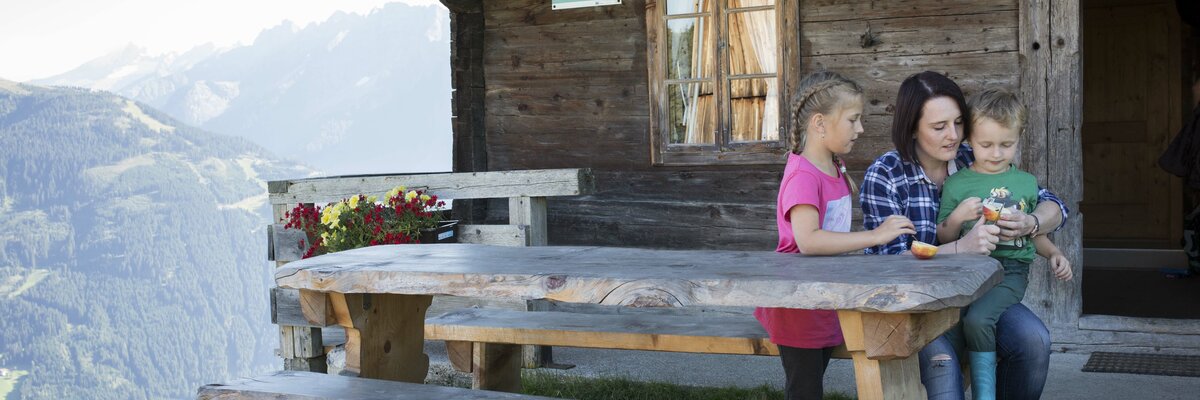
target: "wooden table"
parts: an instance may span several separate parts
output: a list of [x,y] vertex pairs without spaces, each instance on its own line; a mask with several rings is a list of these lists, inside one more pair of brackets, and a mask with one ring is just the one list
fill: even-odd
[[985,256],[953,255],[920,261],[910,256],[871,256],[809,257],[765,251],[658,250],[603,247],[504,247],[472,244],[379,245],[292,262],[276,270],[276,282],[280,287],[300,289],[305,317],[333,321],[347,329],[346,369],[363,377],[422,382],[428,370],[428,358],[423,352],[423,320],[432,295],[535,299],[631,306],[756,306],[838,310],[847,348],[853,356],[859,399],[914,399],[922,396],[918,362],[912,354],[956,323],[961,309],[1003,278],[998,262]]

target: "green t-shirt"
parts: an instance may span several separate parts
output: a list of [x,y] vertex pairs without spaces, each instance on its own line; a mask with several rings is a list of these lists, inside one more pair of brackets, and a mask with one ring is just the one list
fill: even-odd
[[[998,174],[983,174],[970,169],[963,169],[948,177],[942,189],[940,204],[937,220],[939,224],[946,220],[960,202],[969,197],[980,197],[985,207],[1000,208],[1004,215],[1015,209],[1029,214],[1037,204],[1038,185],[1035,176],[1011,166],[1008,171]],[[1032,240],[1023,237],[1010,241],[1000,242],[990,256],[999,259],[1010,259],[1031,264],[1036,253]],[[959,238],[974,226],[978,219],[964,222],[962,229],[958,234]]]

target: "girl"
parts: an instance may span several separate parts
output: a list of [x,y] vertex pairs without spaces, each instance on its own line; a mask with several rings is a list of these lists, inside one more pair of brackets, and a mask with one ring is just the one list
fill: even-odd
[[[897,215],[870,231],[850,233],[853,184],[837,155],[848,153],[862,130],[861,117],[863,106],[862,90],[856,83],[834,72],[820,71],[807,76],[800,84],[799,92],[793,99],[793,148],[789,153],[778,196],[777,210],[778,252],[812,255],[837,255],[887,243],[903,234],[915,234],[914,227],[906,217]],[[823,376],[834,347],[843,343],[836,311],[774,308],[757,308],[755,315],[779,349],[786,376],[786,399],[821,399],[823,394]]]

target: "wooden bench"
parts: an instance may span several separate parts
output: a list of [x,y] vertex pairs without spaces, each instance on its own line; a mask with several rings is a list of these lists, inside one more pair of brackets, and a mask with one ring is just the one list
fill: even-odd
[[532,396],[510,393],[478,390],[381,380],[350,377],[298,371],[282,371],[269,375],[240,379],[226,383],[205,385],[199,389],[196,398],[201,400],[218,399],[278,399],[282,398],[378,400],[387,399],[399,400],[452,399],[491,400],[512,399],[551,399],[546,397]]
[[[399,185],[414,189],[424,189],[440,198],[459,200],[484,199],[507,199],[509,220],[507,225],[460,225],[458,242],[510,246],[543,246],[547,244],[546,205],[547,197],[586,195],[594,192],[594,178],[590,169],[553,169],[467,173],[409,174],[333,177],[268,182],[268,190],[275,221],[282,220],[285,213],[299,204],[321,204],[341,200],[358,194],[381,195]],[[272,322],[280,326],[280,341],[279,356],[285,360],[285,370],[326,372],[325,348],[322,338],[323,324],[302,318],[299,294],[293,289],[273,288],[271,292]],[[268,258],[280,266],[302,258],[303,250],[297,243],[307,241],[302,231],[283,228],[282,224],[268,225]],[[545,303],[537,300],[496,299],[438,296],[431,307],[434,313],[466,307],[505,308],[515,310],[538,310],[545,307]],[[524,364],[530,368],[551,362],[549,348],[529,348],[525,349]]]
[[[520,351],[520,345],[559,346],[610,349],[744,355],[778,356],[778,347],[769,341],[768,335],[755,318],[749,315],[677,315],[654,312],[618,314],[587,314],[546,311],[524,312],[484,309],[462,309],[425,319],[425,340],[445,340],[451,364],[458,370],[472,374],[473,388],[509,391],[520,390],[507,385],[519,381],[519,366],[502,365],[480,365],[490,359],[511,359],[510,354]],[[834,351],[834,358],[850,359],[850,354],[843,345]],[[476,359],[475,354],[488,355]]]

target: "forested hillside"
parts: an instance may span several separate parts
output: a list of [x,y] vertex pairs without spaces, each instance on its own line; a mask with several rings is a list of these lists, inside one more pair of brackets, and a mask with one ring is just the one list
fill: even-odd
[[61,399],[190,398],[198,385],[278,367],[272,352],[279,339],[269,323],[267,291],[271,271],[265,260],[264,226],[268,221],[264,180],[308,175],[307,168],[284,163],[244,139],[221,136],[188,127],[145,105],[109,93],[69,88],[50,88],[0,81],[0,367],[30,373],[19,381],[10,398]]

